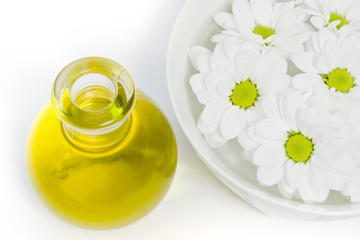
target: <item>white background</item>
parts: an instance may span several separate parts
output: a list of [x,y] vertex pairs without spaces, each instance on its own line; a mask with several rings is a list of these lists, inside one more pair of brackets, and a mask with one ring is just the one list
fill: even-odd
[[[166,51],[172,27],[185,0],[104,0],[100,1],[82,0],[43,1],[39,0],[0,0],[0,142],[0,240],[36,239],[41,240],[143,239],[285,239],[360,239],[360,218],[333,222],[308,222],[285,219],[278,219],[266,216],[239,198],[218,181],[207,169],[194,152],[184,136],[172,110],[166,86]],[[163,201],[149,214],[137,222],[121,228],[103,231],[96,231],[79,228],[68,224],[54,216],[42,203],[33,192],[27,177],[24,155],[26,139],[31,123],[40,109],[50,98],[50,90],[55,77],[62,68],[73,60],[87,56],[99,56],[111,58],[124,66],[132,75],[138,88],[150,95],[159,105],[169,120],[175,132],[178,145],[178,167],[173,184]]]

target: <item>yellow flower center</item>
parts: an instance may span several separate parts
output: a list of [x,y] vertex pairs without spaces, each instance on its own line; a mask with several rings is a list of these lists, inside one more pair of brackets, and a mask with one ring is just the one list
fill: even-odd
[[266,39],[276,33],[275,32],[272,28],[266,27],[260,25],[254,28],[253,33],[257,34],[261,36],[262,36],[263,39]]
[[293,132],[289,132],[287,141],[285,143],[285,151],[288,158],[292,160],[296,163],[301,162],[305,163],[309,160],[310,160],[312,154],[314,150],[314,145],[312,141],[312,140],[305,136],[300,132],[299,132],[291,131]]
[[323,78],[325,83],[330,87],[328,88],[335,88],[336,91],[344,93],[348,93],[350,89],[354,87],[355,86],[354,79],[347,70],[348,69],[343,69],[337,68],[331,72],[327,75],[322,75]]
[[337,29],[339,29],[345,25],[349,24],[348,23],[345,18],[345,17],[342,16],[336,13],[332,13],[330,14],[329,23],[330,23],[337,20],[340,20],[340,22],[337,26]]
[[253,106],[255,106],[255,102],[256,102],[259,96],[258,92],[257,85],[252,83],[251,79],[246,79],[248,80],[238,83],[232,91],[232,93],[229,97],[232,104],[238,106],[243,109],[247,109]]

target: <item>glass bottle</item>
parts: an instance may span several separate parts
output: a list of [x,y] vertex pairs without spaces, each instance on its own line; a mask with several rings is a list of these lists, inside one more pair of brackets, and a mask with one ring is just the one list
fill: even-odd
[[172,129],[163,114],[145,94],[136,89],[129,73],[120,64],[105,58],[89,57],[80,59],[66,66],[58,75],[52,88],[52,101],[47,104],[38,115],[32,126],[28,139],[26,152],[29,176],[39,196],[54,213],[67,221],[83,227],[100,229],[118,227],[132,222],[142,217],[155,207],[168,190],[175,172],[177,160],[176,143]]

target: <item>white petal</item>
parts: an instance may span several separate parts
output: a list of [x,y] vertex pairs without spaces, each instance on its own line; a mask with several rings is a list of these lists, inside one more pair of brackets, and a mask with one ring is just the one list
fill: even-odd
[[359,19],[360,15],[359,17],[360,7],[360,2],[357,2],[353,4],[352,5],[349,9],[346,15],[346,19],[351,22],[351,21]]
[[[243,45],[245,44],[240,44],[240,43],[236,41],[232,41],[228,40],[229,41],[225,41],[221,43],[220,43],[222,47],[223,52],[229,61],[234,64],[235,63],[235,59],[238,53],[242,50],[243,50]],[[215,52],[214,53],[215,55]]]
[[319,134],[314,134],[314,126],[311,121],[303,120],[301,120],[301,119],[303,115],[301,110],[297,116],[296,123],[297,121],[298,130],[305,136],[312,138],[315,144],[315,142],[321,144],[323,141],[323,136]]
[[227,41],[223,41],[219,43],[215,46],[213,55],[211,59],[211,63],[212,69],[216,69],[229,65],[234,65],[235,61],[235,58],[241,49],[241,45],[238,41],[228,40]]
[[[334,32],[327,29],[321,29],[317,34],[318,38],[316,39],[319,47],[319,53],[324,53],[325,51],[324,47],[325,47],[327,42],[336,42],[337,38]],[[315,42],[315,39],[314,40]]]
[[280,192],[285,198],[290,199],[292,198],[295,191],[295,190],[296,189],[291,186],[289,186],[286,180],[287,179],[282,179],[278,184],[278,188]]
[[275,44],[282,44],[299,43],[303,43],[309,39],[309,37],[311,37],[313,32],[313,28],[309,25],[302,21],[296,23],[292,23],[286,28],[281,31],[278,31],[277,34],[278,37],[272,42]]
[[198,73],[193,75],[192,75],[189,81],[193,91],[196,94],[202,91],[206,90],[206,87],[204,83],[204,74],[200,73]]
[[307,203],[319,202],[320,203],[326,200],[327,197],[329,193],[329,189],[325,186],[323,181],[324,181],[322,174],[313,166],[311,166],[311,162],[307,162],[308,172],[305,181],[299,189],[299,193],[303,201]]
[[250,77],[250,72],[252,72],[255,64],[258,60],[259,56],[259,52],[250,50],[248,51],[241,51],[237,56],[235,62],[236,60],[236,67],[235,71],[236,81],[239,82],[246,80]]
[[[275,4],[273,8],[270,24],[269,28],[270,26],[273,29],[279,25],[280,26],[284,25],[282,24],[281,23],[281,17],[283,17],[282,10],[282,4]],[[280,29],[275,29],[278,30]]]
[[329,194],[329,189],[327,188],[319,189],[321,190],[313,189],[306,185],[299,189],[299,193],[302,200],[307,203],[310,204],[315,203],[313,202],[320,203],[324,202],[327,198]]
[[196,74],[194,74],[190,79],[190,84],[194,93],[197,95],[198,100],[200,103],[205,105],[206,103],[215,98],[219,96],[218,95],[215,90],[208,90],[204,82],[204,79],[206,74],[200,73]]
[[337,59],[336,65],[340,67],[341,68],[347,68],[348,65],[350,60],[353,55],[354,51],[355,48],[356,50],[356,46],[353,38],[345,38],[341,43],[337,52],[336,61]]
[[314,86],[317,84],[322,82],[322,79],[320,75],[319,74],[311,73],[302,73],[304,74],[299,74],[294,77],[292,81],[292,85],[297,89],[305,91],[314,91]]
[[280,32],[283,31],[289,27],[289,25],[290,25],[294,24],[294,20],[292,14],[296,14],[294,10],[294,2],[290,1],[292,2],[281,2],[283,3],[276,2],[272,13],[271,26],[273,28],[275,28],[276,32]]
[[354,78],[355,77],[359,77],[360,75],[360,50],[357,50],[353,55],[350,61],[348,66],[348,70]]
[[273,50],[271,51],[265,52],[261,57],[259,68],[266,73],[285,73],[287,72],[287,68],[288,66],[286,60],[281,57],[277,51]]
[[[315,151],[313,157],[317,159],[311,161],[316,165],[320,165],[330,167],[334,162],[338,162],[343,156],[345,154],[343,149],[342,149],[338,146],[332,144],[328,142],[322,146],[321,145],[319,151]],[[316,146],[315,149],[316,150]]]
[[301,52],[299,53],[294,53],[291,58],[291,59],[298,68],[304,72],[309,73],[320,73],[320,71],[316,68],[315,67],[315,54],[311,52]]
[[[349,116],[348,121],[350,127],[355,129],[356,128],[359,126],[360,122],[360,112],[358,111],[360,107],[359,101],[355,101],[351,103],[348,109]],[[359,86],[358,88],[360,88]]]
[[[329,124],[324,124],[328,129],[326,133],[328,134],[322,134],[327,137],[323,139],[326,139],[326,142],[339,147],[344,152],[348,152],[350,146],[352,142],[353,144],[353,140],[351,140],[351,133],[354,133],[354,129],[348,128],[348,126],[338,124],[341,122],[332,121],[329,121]],[[337,166],[338,160],[337,158],[335,162],[336,164],[336,168],[340,170],[347,167],[346,161],[344,161],[344,165],[340,167]],[[345,119],[342,123],[345,122],[346,124],[346,120]],[[336,131],[332,131],[333,128]],[[343,157],[345,157],[345,154],[343,154]],[[334,119],[333,117],[332,120]]]
[[232,91],[235,87],[235,83],[232,78],[228,78],[224,79],[217,84],[216,88],[219,95],[219,96],[223,97],[227,97],[231,95],[232,93]]
[[250,51],[258,53],[257,55],[259,55],[260,49],[259,45],[252,41],[246,41],[241,44],[241,51]]
[[232,106],[223,113],[220,124],[220,129],[222,134],[225,139],[230,139],[234,138],[238,136],[240,132],[244,128],[246,123],[246,119],[244,111],[238,107],[234,106]]
[[237,23],[243,23],[244,25],[249,27],[249,31],[251,28],[251,30],[255,28],[255,20],[251,10],[250,5],[248,0],[234,0],[233,3],[232,12],[233,10],[234,17]]
[[204,134],[204,137],[206,142],[209,146],[213,148],[217,148],[222,146],[226,143],[226,139],[223,138],[219,132],[213,132],[215,133],[210,133]]
[[265,95],[262,101],[264,111],[268,118],[281,120],[280,110],[279,109],[278,100],[277,96],[272,94]]
[[215,45],[214,53],[212,59],[212,65],[213,69],[216,69],[225,65],[233,65],[235,60],[235,56],[237,55],[240,50],[240,44],[234,41],[226,40],[228,41],[223,41]]
[[342,122],[346,122],[346,119],[348,119],[349,115],[347,111],[344,109],[342,110],[337,112],[332,115],[334,116],[332,116],[335,121],[339,123]]
[[275,73],[277,74],[272,74],[265,79],[261,82],[261,86],[259,83],[259,88],[261,88],[261,93],[266,95],[270,93],[276,94],[279,93],[283,93],[289,87],[291,80],[290,76],[286,74],[282,73]]
[[198,120],[198,127],[201,133],[210,133],[216,131],[220,122],[221,114],[225,111],[231,106],[229,102],[225,100],[221,99],[213,99],[213,100],[206,104],[206,105]]
[[258,25],[264,26],[266,27],[270,26],[271,16],[271,15],[273,8],[272,4],[272,0],[253,0],[252,2],[253,4],[251,5],[254,16]]
[[331,115],[330,108],[325,104],[313,104],[307,111],[307,119],[311,121],[315,124],[321,125],[325,125],[330,124],[332,128],[333,126],[333,131],[331,131],[328,133],[335,131],[335,128],[337,128],[337,126],[339,126],[336,122],[332,122],[328,121],[331,120]]
[[214,55],[210,58],[210,66],[212,70],[217,70],[220,68],[230,68],[229,65],[230,67],[233,63],[231,61],[224,52],[219,53],[220,51],[218,50],[220,46],[221,43],[219,43],[215,49],[214,51]]
[[[340,8],[339,4],[340,5],[338,1],[330,0],[326,0],[324,1],[325,3],[322,7],[324,12],[328,11],[329,13],[334,11],[338,9],[339,8]],[[346,0],[342,0],[342,2],[346,2]]]
[[[302,41],[296,41],[292,38],[290,38],[289,41],[273,43],[273,45],[278,51],[281,56],[286,59],[291,59],[293,53],[297,52],[301,52],[304,51],[304,47],[302,43]],[[298,38],[297,40],[299,40]]]
[[229,35],[225,34],[224,31],[221,32],[212,36],[211,39],[212,42],[219,43],[223,41],[228,38],[229,38]]
[[[326,169],[326,171],[324,171],[324,178],[326,178],[328,187],[334,190],[341,191],[344,187],[344,185],[348,179],[351,173],[351,172],[347,174],[340,174],[342,173],[333,169]],[[355,171],[355,168],[354,169]]]
[[249,126],[253,126],[254,125],[259,121],[265,117],[265,115],[262,104],[261,98],[261,96],[255,104],[255,107],[252,107],[246,110],[245,114],[246,114],[247,125]]
[[296,92],[289,91],[286,95],[285,95],[279,100],[283,100],[282,103],[282,107],[279,109],[282,110],[282,114],[283,118],[288,125],[292,130],[296,130],[298,128],[296,122],[297,116],[297,112],[298,114],[299,110],[304,109],[307,107],[305,102],[301,95]]
[[311,41],[309,41],[308,46],[309,50],[313,51],[316,53],[324,53],[325,51],[325,46],[327,42],[336,42],[336,35],[331,31],[327,29],[322,29],[320,30],[312,36]]
[[273,142],[269,143],[263,144],[257,148],[254,154],[253,159],[254,164],[260,166],[265,166],[267,167],[281,164],[285,162],[286,158],[284,146],[279,142]]
[[254,131],[257,136],[264,138],[271,139],[275,140],[282,141],[286,140],[287,136],[287,131],[289,131],[289,128],[286,123],[283,122],[278,120],[270,119],[266,119],[259,121],[256,125]]
[[[250,48],[252,49],[241,49],[241,50],[237,55],[235,60],[237,64],[243,64],[248,66],[252,66],[253,65],[257,62],[260,56],[260,50],[255,48]],[[246,45],[250,47],[252,45]]]
[[214,21],[223,28],[227,29],[230,28],[234,28],[236,27],[234,18],[232,14],[225,12],[219,12],[214,15]]
[[204,80],[204,82],[206,86],[207,89],[212,89],[216,88],[219,82],[226,81],[232,81],[232,77],[233,77],[231,73],[225,69],[221,69],[220,71],[212,71],[207,74]]
[[298,189],[306,180],[308,174],[307,171],[308,171],[306,165],[303,163],[296,163],[292,160],[288,160],[286,163],[285,174],[286,172],[286,177],[288,185],[294,188]]
[[[320,54],[325,53],[331,55],[329,56],[334,56],[336,59],[336,55],[338,51],[339,47],[337,41],[338,40],[332,39],[327,39],[329,40],[325,40],[325,42],[320,47],[323,49],[321,53],[318,54]],[[325,34],[324,36],[326,36]],[[336,60],[335,58],[334,60]]]
[[331,55],[327,54],[322,54],[317,58],[316,65],[317,69],[322,73],[326,74],[327,73],[331,72],[335,67],[336,63]]
[[342,194],[346,196],[350,196],[352,202],[359,202],[360,200],[360,169],[357,169],[354,174],[351,175],[350,179],[345,185],[343,191],[342,189]]
[[[195,46],[190,49],[189,56],[191,62],[194,67],[201,72],[204,71],[210,70],[210,56],[212,56],[212,52],[209,50],[203,47],[199,46]],[[202,55],[202,59],[199,60],[199,56],[200,58]]]
[[277,183],[283,178],[284,174],[283,168],[283,164],[278,164],[280,165],[277,165],[269,167],[259,167],[258,171],[257,172],[257,178],[260,183],[261,184],[267,186],[271,186]]
[[[337,143],[341,144],[341,135],[342,127],[337,123],[333,121],[322,121],[324,122],[320,122],[315,125],[317,133],[327,137],[326,138],[327,142],[332,143]],[[320,116],[320,113],[317,115]],[[343,141],[346,139],[342,139]],[[340,144],[339,147],[341,146]]]
[[250,70],[248,65],[246,64],[237,64],[236,67],[234,75],[234,81],[238,83],[242,82],[248,79],[249,79],[250,75]]
[[351,98],[354,98],[350,100],[351,99],[347,99],[349,103],[349,100],[352,101],[353,105],[357,105],[357,104],[360,99],[360,85],[359,87],[360,81],[360,77],[359,77],[354,80],[355,86],[349,90],[349,95],[351,95]]
[[200,73],[201,72],[207,72],[211,70],[211,57],[210,57],[206,55],[201,55],[196,58],[196,59],[194,67],[198,69]]
[[310,191],[319,192],[319,194],[313,199],[316,201],[321,202],[325,200],[329,191],[328,192],[328,187],[325,185],[324,180],[325,182],[325,177],[322,170],[319,166],[314,166],[316,165],[311,162],[312,158],[307,164],[309,164],[308,173],[308,177],[307,181],[308,185],[307,186],[312,190]]
[[308,100],[306,101],[310,104],[309,105],[320,103],[326,104],[329,106],[335,106],[335,103],[337,99],[333,96],[332,92],[331,92],[326,84],[320,83],[322,84],[315,84],[314,87],[314,94],[310,96]]
[[322,17],[316,16],[314,16],[310,18],[311,23],[313,24],[315,28],[320,29],[324,28],[324,27],[327,23]]
[[198,100],[201,104],[205,105],[209,102],[216,98],[219,98],[219,96],[215,88],[211,90],[205,90],[198,93],[197,96]]
[[[360,28],[360,18],[357,19],[352,21],[351,23],[351,27],[352,27],[358,31]],[[347,26],[343,26],[342,28],[346,27]]]
[[253,127],[251,127],[246,130],[241,132],[238,137],[238,139],[237,139],[240,145],[247,151],[252,151],[259,146],[260,143],[256,141],[252,138],[250,137],[249,132],[249,131],[253,131]]

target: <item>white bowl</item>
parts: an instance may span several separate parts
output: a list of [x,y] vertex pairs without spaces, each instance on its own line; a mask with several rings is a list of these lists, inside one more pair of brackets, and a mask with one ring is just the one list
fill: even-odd
[[268,215],[310,220],[336,220],[360,216],[360,204],[352,204],[339,193],[332,192],[325,203],[308,205],[298,200],[288,200],[282,197],[276,187],[265,187],[259,184],[256,178],[256,167],[242,158],[241,149],[235,140],[218,149],[212,149],[205,142],[197,127],[197,120],[203,108],[194,95],[189,84],[189,77],[197,71],[192,66],[188,58],[189,49],[195,45],[201,45],[213,50],[214,44],[209,41],[210,37],[220,29],[212,19],[215,12],[220,11],[226,11],[231,12],[231,0],[188,0],[184,6],[177,20],[173,30],[169,45],[167,60],[167,79],[169,92],[174,110],[178,120],[185,134],[200,157],[206,165],[216,177],[240,197]]

